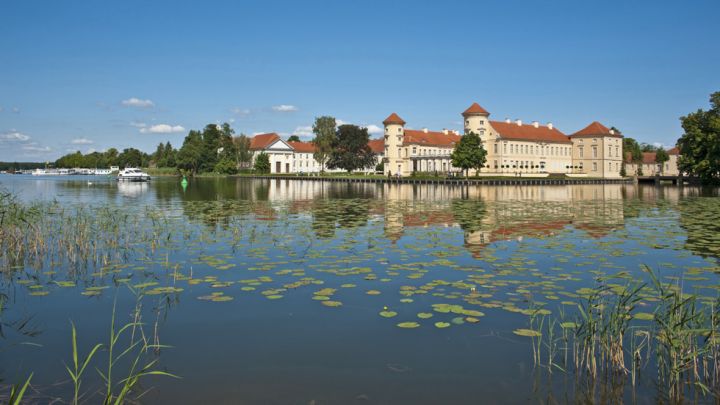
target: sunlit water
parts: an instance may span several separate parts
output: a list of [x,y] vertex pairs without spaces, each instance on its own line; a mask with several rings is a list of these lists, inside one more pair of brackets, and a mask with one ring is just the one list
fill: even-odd
[[[53,200],[66,207],[117,207],[142,218],[149,207],[164,214],[165,240],[156,250],[139,249],[120,261],[71,272],[49,267],[8,270],[0,285],[0,292],[8,297],[2,316],[4,337],[0,338],[0,376],[6,384],[22,381],[32,370],[36,398],[68,397],[71,390],[64,364],[71,361],[70,322],[76,323],[82,354],[107,338],[113,303],[117,299],[117,322],[127,322],[136,299],[130,290],[144,290],[143,319],[167,348],[160,352],[160,368],[183,378],[149,377],[142,385],[152,389],[141,401],[145,403],[375,404],[575,402],[587,395],[557,373],[551,378],[533,368],[529,339],[511,332],[528,326],[528,316],[520,311],[539,305],[556,315],[573,313],[580,288],[596,286],[598,276],[617,275],[617,284],[646,278],[640,265],[650,266],[666,281],[681,280],[685,289],[707,297],[717,297],[720,244],[720,200],[716,191],[692,188],[621,185],[470,187],[329,183],[280,180],[196,179],[184,190],[175,178],[128,184],[92,177],[43,178],[7,175],[0,177],[0,185],[24,201]],[[633,396],[627,387],[609,398],[655,403],[652,374]],[[433,311],[433,303],[461,304],[466,310],[483,312],[477,323],[465,322],[456,314]],[[98,374],[90,369],[86,385],[90,403],[97,402]],[[314,293],[330,288],[329,299],[340,306],[328,306]],[[396,324],[415,321],[421,326],[406,330]],[[378,315],[386,308],[398,314],[389,318]],[[17,321],[31,319],[20,332]],[[452,326],[438,329],[435,322],[447,322]],[[157,288],[175,287],[169,294]],[[433,315],[423,320],[418,313]]]

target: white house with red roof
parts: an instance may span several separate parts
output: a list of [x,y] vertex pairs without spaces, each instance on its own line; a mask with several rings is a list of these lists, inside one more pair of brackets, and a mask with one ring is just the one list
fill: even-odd
[[[320,163],[314,159],[315,145],[311,142],[305,142],[299,141],[287,142],[281,139],[279,135],[275,133],[267,133],[253,136],[250,143],[250,149],[253,154],[253,166],[256,157],[261,153],[265,153],[269,156],[270,164],[270,173],[275,174],[286,174],[290,173],[307,174],[318,173],[322,170]],[[368,145],[376,155],[376,163],[381,163],[384,156],[383,139],[377,139],[368,141]],[[325,168],[325,172],[345,172],[341,169],[331,169]],[[373,167],[365,170],[365,172],[374,172],[375,168]]]
[[[570,136],[566,135],[550,123],[543,125],[536,121],[526,125],[520,120],[493,121],[489,119],[490,113],[478,104],[474,103],[462,113],[465,133],[474,132],[478,134],[487,153],[485,165],[475,175],[523,176],[546,176],[550,174],[567,174],[573,176],[612,178],[620,177],[622,141],[622,135],[611,130],[596,122]],[[406,122],[397,114],[393,113],[382,122],[385,126],[385,175],[408,176],[415,172],[447,173],[461,171],[451,165],[450,154],[461,136],[456,132],[447,130],[437,131],[405,129]]]
[[257,134],[251,138],[249,150],[252,152],[252,163],[254,164],[256,158],[259,154],[264,153],[268,155],[270,163],[270,173],[274,174],[285,173],[292,173],[292,168],[294,164],[294,149],[290,144],[280,138],[279,134],[273,133]]

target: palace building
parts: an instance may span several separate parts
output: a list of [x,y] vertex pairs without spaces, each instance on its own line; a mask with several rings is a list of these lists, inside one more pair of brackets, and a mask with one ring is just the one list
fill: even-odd
[[[550,123],[542,125],[536,121],[526,125],[520,120],[491,121],[489,112],[476,103],[474,103],[462,113],[465,133],[474,132],[478,134],[487,153],[485,165],[474,175],[501,176],[528,176],[543,177],[552,174],[564,174],[581,177],[619,178],[622,164],[622,135],[597,122],[593,123],[571,135],[566,135]],[[437,131],[405,129],[406,122],[393,112],[383,122],[385,129],[385,150],[384,169],[386,175],[408,176],[418,172],[448,173],[460,172],[459,168],[453,167],[450,156],[456,143],[460,140],[460,134],[449,130]]]

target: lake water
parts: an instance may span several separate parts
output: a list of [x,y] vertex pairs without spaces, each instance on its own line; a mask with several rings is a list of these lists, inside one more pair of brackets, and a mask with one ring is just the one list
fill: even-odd
[[[138,239],[154,243],[129,243],[108,258],[76,267],[53,261],[4,269],[0,292],[6,299],[1,315],[0,374],[3,384],[18,383],[34,372],[32,397],[44,404],[56,397],[70,398],[72,391],[64,364],[71,364],[71,321],[77,326],[80,351],[84,356],[94,344],[107,342],[114,300],[118,324],[129,322],[140,290],[141,313],[149,339],[171,347],[159,350],[157,367],[182,378],[151,376],[141,381],[144,388],[151,388],[141,403],[323,404],[446,404],[563,403],[595,398],[600,402],[656,403],[653,371],[644,374],[637,389],[598,386],[586,391],[558,371],[551,376],[533,366],[531,340],[512,331],[529,326],[528,308],[541,308],[571,318],[582,298],[581,288],[593,288],[606,276],[618,285],[648,278],[640,266],[647,265],[665,282],[682,280],[682,288],[711,300],[719,295],[720,203],[717,189],[667,186],[614,185],[471,187],[235,179],[192,179],[185,190],[176,178],[129,184],[93,177],[41,177],[1,175],[0,186],[24,201],[55,201],[65,209],[81,208],[92,214],[121,213],[138,227]],[[88,403],[99,403],[102,386],[94,367],[101,367],[107,354],[102,350],[88,371],[83,385]],[[439,311],[432,304],[462,305],[465,314]],[[418,328],[397,327],[402,322],[418,322]]]

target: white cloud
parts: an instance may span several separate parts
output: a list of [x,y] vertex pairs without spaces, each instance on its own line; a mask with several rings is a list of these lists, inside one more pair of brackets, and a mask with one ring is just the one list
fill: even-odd
[[145,127],[140,129],[140,133],[156,133],[163,134],[183,132],[185,131],[185,128],[179,125],[157,124],[158,125],[153,125],[149,127]]
[[142,122],[132,121],[131,120],[130,125],[137,128],[145,128],[147,125],[144,123]]
[[31,137],[27,135],[14,130],[11,130],[11,131],[0,134],[0,140],[15,141],[28,141]]
[[298,126],[292,133],[301,137],[309,137],[314,136],[314,134],[312,130],[312,126]]
[[246,116],[251,114],[251,110],[246,108],[235,107],[230,109],[230,111],[234,114],[241,116]]
[[272,110],[278,112],[291,112],[298,111],[297,107],[293,105],[289,105],[281,104],[282,105],[277,105],[272,107]]
[[155,105],[152,101],[148,99],[144,100],[133,97],[125,100],[120,101],[122,105],[127,107],[146,108],[151,108],[155,106]]
[[26,146],[22,146],[22,149],[29,152],[41,153],[45,153],[52,152],[52,150],[50,147],[44,146],[24,145]]
[[94,141],[91,140],[86,138],[76,138],[71,141],[72,144],[81,145],[87,145],[94,144]]
[[372,124],[367,126],[368,133],[373,135],[380,134],[384,133],[384,129],[376,125]]

